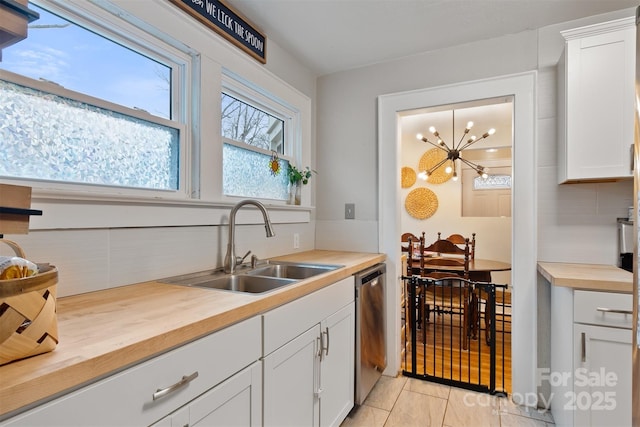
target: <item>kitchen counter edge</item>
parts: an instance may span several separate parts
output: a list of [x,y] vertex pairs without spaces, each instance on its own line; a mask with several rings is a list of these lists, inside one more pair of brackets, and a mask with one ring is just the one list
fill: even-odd
[[[166,284],[152,281],[60,298],[57,305],[60,342],[54,351],[0,366],[0,421],[52,399],[209,334],[287,303],[325,287],[385,260],[385,254],[353,252],[313,250],[271,258],[275,260],[345,265],[344,267],[263,295],[251,295]],[[172,317],[167,313],[178,313]]]
[[633,274],[614,265],[552,262],[543,262],[539,261],[537,271],[553,286],[566,287],[579,290],[585,290],[606,292],[627,293],[632,293]]

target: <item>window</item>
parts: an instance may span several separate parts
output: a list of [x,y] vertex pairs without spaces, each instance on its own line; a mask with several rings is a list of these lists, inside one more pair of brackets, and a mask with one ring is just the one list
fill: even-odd
[[71,12],[51,2],[38,1],[30,4],[41,16],[29,26],[28,38],[3,50],[3,57],[0,63],[0,151],[11,161],[0,162],[0,176],[11,179],[43,180],[69,184],[87,184],[148,190],[175,191],[184,187],[185,165],[182,161],[187,139],[185,114],[183,110],[189,55],[155,39],[153,43],[148,42],[150,36],[131,26],[127,36],[109,28],[108,22],[90,17],[89,13]]
[[[288,112],[286,107],[274,101],[264,94],[256,93],[236,81],[228,80],[221,97],[221,126],[223,141],[223,193],[228,196],[250,197],[279,200],[288,200],[288,180],[286,172],[289,163],[295,155],[295,146],[290,128],[295,127],[295,114]],[[270,161],[277,156],[280,166],[280,173],[274,174],[270,168]]]

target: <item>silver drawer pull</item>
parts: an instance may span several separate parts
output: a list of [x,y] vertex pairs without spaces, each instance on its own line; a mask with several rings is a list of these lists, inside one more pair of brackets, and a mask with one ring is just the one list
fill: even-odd
[[179,389],[198,377],[198,371],[195,371],[194,373],[188,376],[183,376],[181,380],[170,386],[166,388],[162,389],[158,389],[153,395],[153,400],[159,399]]
[[599,307],[597,307],[596,310],[602,312],[608,313],[625,314],[632,315],[633,313],[634,312],[630,310],[614,309]]

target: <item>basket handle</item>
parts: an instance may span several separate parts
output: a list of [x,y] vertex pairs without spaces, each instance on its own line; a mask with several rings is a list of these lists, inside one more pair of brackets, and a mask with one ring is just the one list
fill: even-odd
[[15,242],[2,238],[0,238],[0,242],[2,242],[6,244],[13,249],[17,257],[26,258],[26,256],[22,248]]

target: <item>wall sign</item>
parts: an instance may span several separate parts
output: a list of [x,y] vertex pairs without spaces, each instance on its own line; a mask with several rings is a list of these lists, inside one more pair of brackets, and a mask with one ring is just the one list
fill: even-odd
[[262,63],[266,63],[266,37],[248,23],[234,11],[219,0],[172,0],[170,1],[189,14],[230,41],[237,46]]

